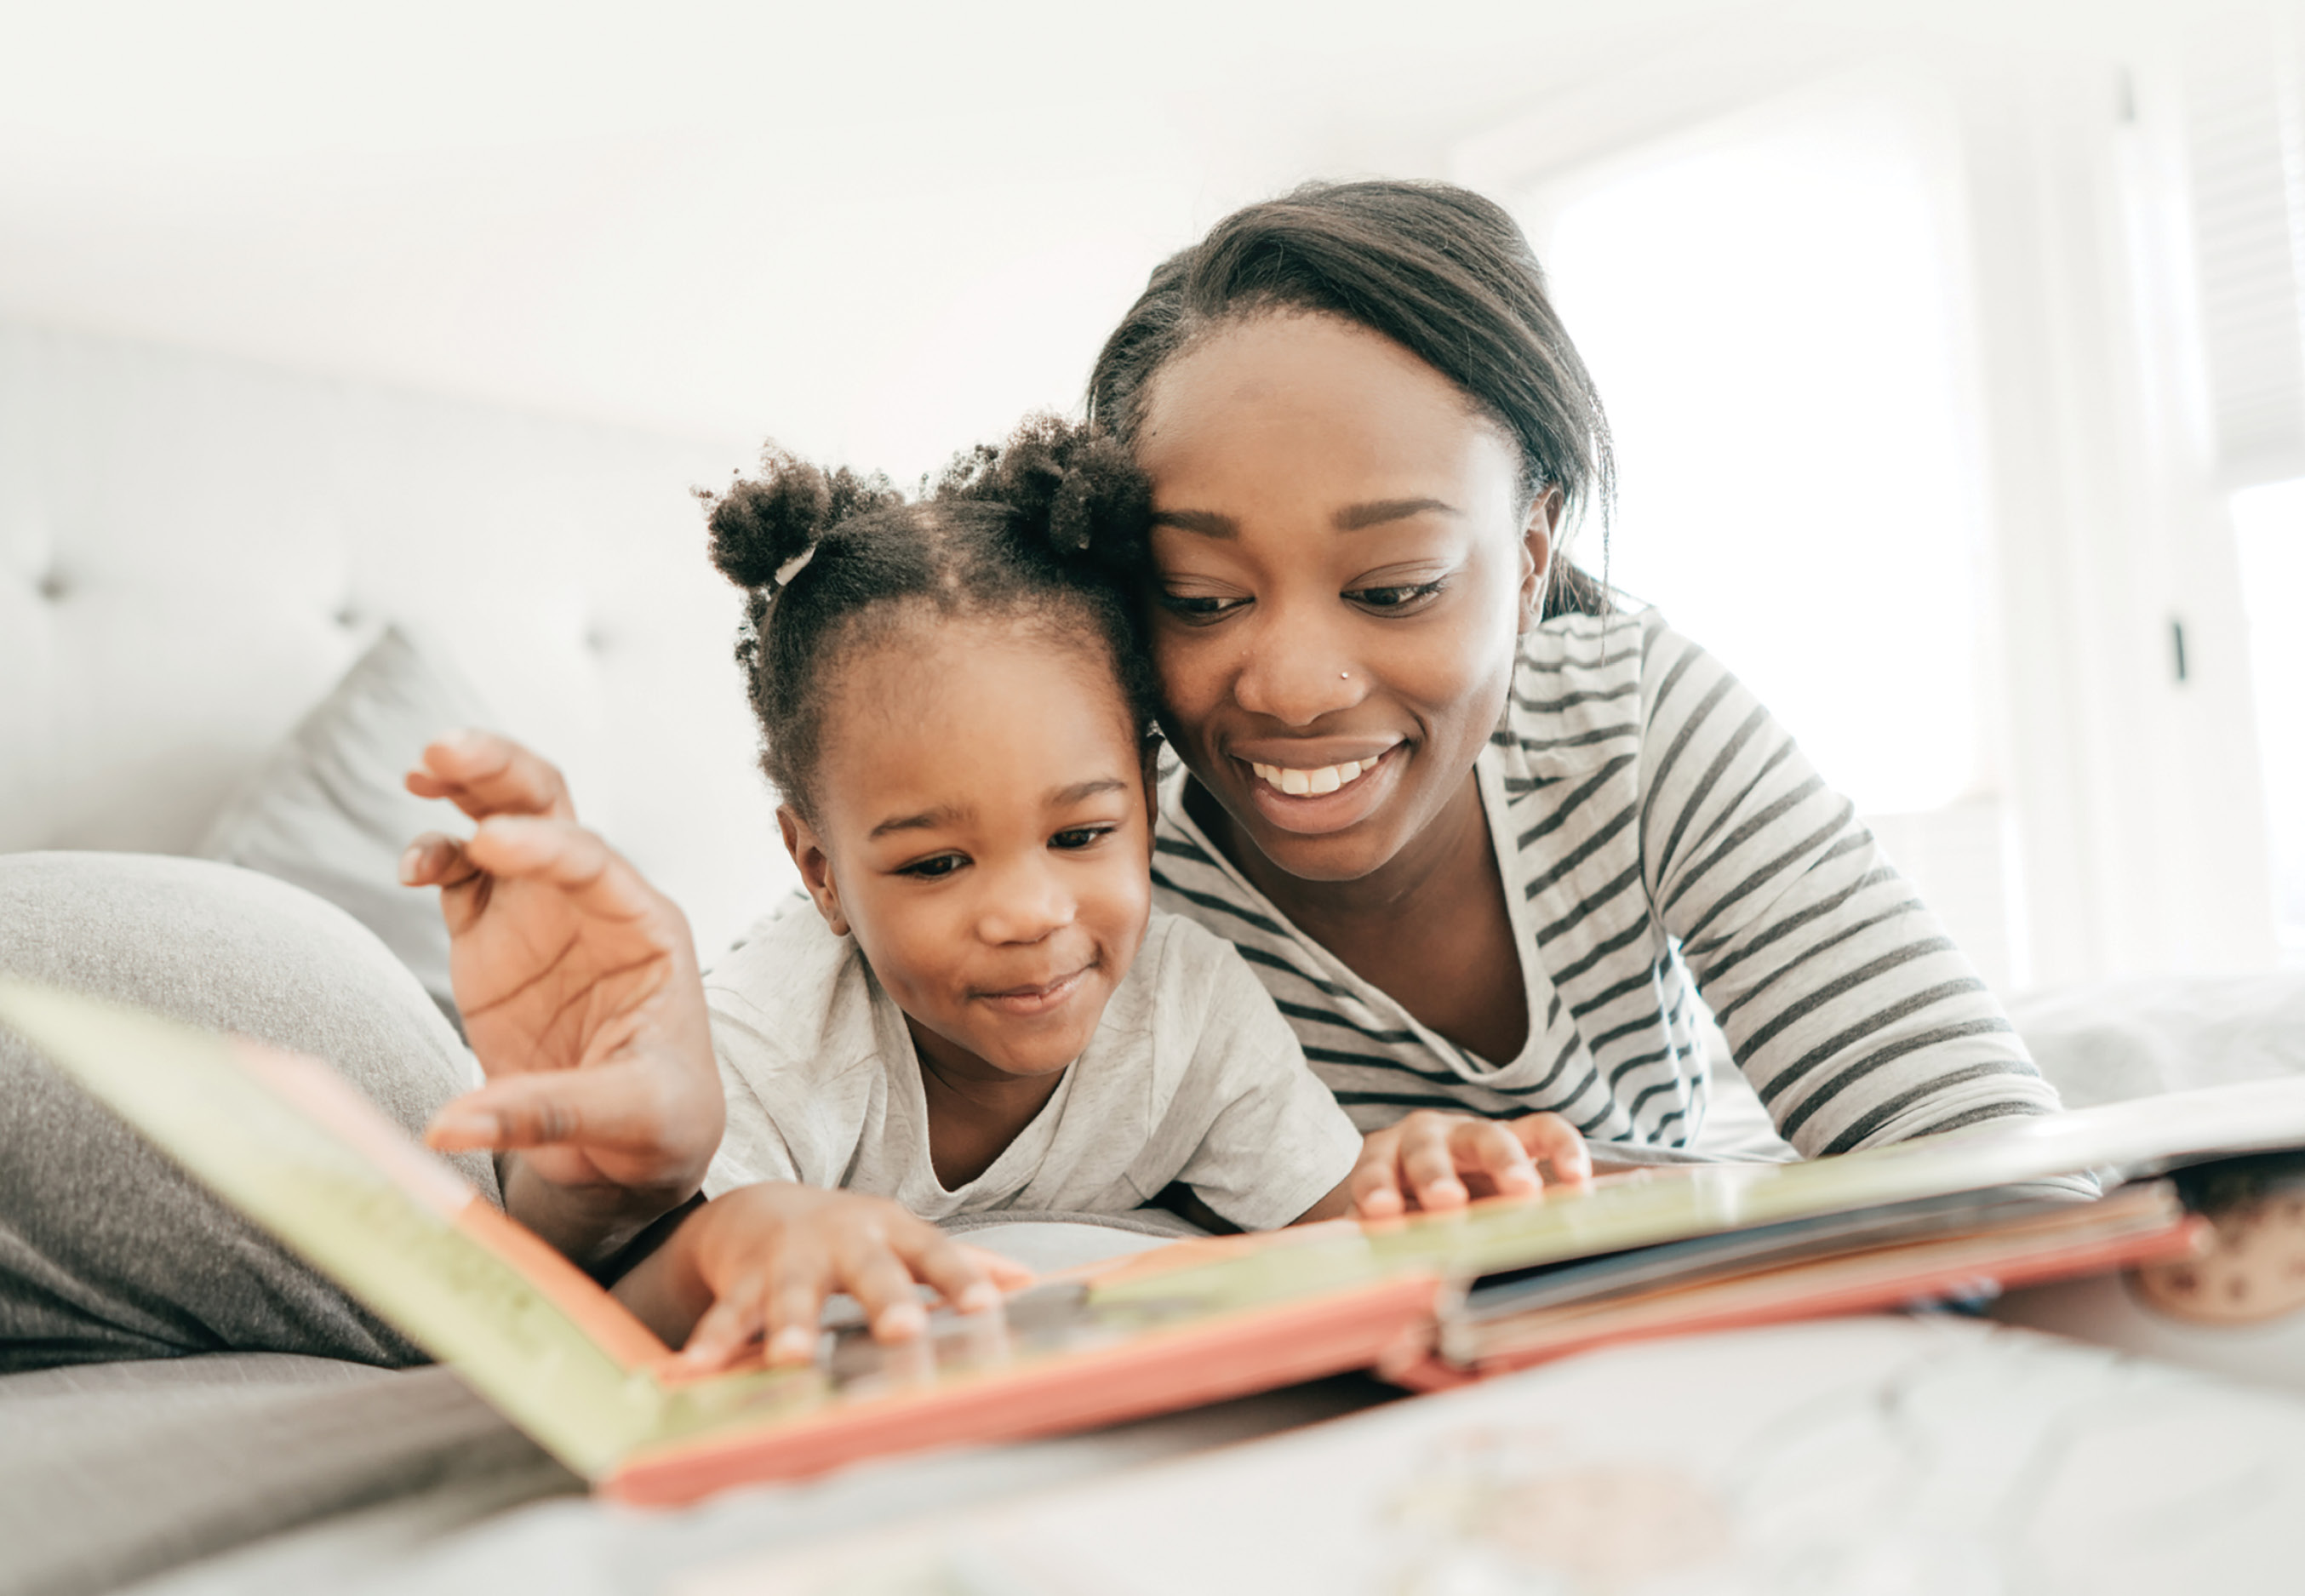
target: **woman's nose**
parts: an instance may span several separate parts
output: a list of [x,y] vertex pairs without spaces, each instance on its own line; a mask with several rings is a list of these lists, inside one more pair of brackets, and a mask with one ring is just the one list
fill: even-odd
[[1324,717],[1357,704],[1365,696],[1367,683],[1348,652],[1318,626],[1290,625],[1285,616],[1244,639],[1245,650],[1234,681],[1233,696],[1243,709],[1291,726],[1309,726]]

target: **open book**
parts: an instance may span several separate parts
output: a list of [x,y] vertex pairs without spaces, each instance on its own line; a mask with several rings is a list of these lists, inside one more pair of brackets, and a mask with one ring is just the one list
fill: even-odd
[[1533,1201],[1480,1204],[1465,1213],[1182,1243],[1011,1295],[1003,1312],[964,1318],[940,1309],[921,1342],[882,1348],[855,1328],[829,1332],[812,1366],[671,1379],[666,1347],[612,1297],[395,1128],[326,1065],[72,995],[0,979],[1,1019],[208,1184],[463,1376],[550,1452],[605,1490],[634,1501],[683,1501],[743,1481],[804,1475],[856,1457],[941,1444],[1002,1440],[1104,1423],[1363,1367],[1431,1385],[1622,1337],[1878,1306],[2190,1253],[2199,1227],[2158,1184],[2095,1202],[2046,1201],[2022,1184],[2083,1169],[2135,1169],[2194,1154],[2305,1145],[2305,1082],[2264,1082],[2125,1105],[1801,1164],[1714,1166],[1635,1172]]

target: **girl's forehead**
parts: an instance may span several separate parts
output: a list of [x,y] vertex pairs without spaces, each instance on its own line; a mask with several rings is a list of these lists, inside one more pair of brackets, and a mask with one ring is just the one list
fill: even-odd
[[912,737],[982,736],[984,722],[1014,722],[1034,716],[1055,717],[1069,727],[1083,728],[1113,721],[1124,740],[1133,740],[1127,699],[1106,646],[1093,633],[1067,632],[1061,615],[948,614],[918,603],[855,638],[832,663],[829,725],[867,728],[882,722]]

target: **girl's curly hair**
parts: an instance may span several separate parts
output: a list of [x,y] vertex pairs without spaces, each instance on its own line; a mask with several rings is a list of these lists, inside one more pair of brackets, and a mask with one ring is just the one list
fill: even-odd
[[783,797],[814,820],[812,783],[827,731],[825,713],[844,658],[923,618],[1011,617],[1040,627],[1058,641],[1097,650],[1110,662],[1142,743],[1155,737],[1156,691],[1130,579],[1141,563],[1151,512],[1151,487],[1123,448],[1102,432],[1044,415],[1028,420],[1005,444],[961,454],[918,500],[909,502],[882,477],[812,465],[770,445],[757,476],[738,480],[720,495],[705,494],[712,563],[749,596],[735,652],[762,734],[761,768]]

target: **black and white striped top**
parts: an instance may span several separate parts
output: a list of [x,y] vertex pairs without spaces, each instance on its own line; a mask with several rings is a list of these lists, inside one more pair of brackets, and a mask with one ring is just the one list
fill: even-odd
[[1236,944],[1293,1025],[1314,1067],[1364,1131],[1429,1106],[1503,1116],[1557,1110],[1592,1139],[1664,1147],[1692,1144],[1707,1109],[1700,990],[1782,1135],[1805,1156],[1837,1152],[2058,1106],[1995,999],[1869,834],[1752,695],[1711,658],[1646,611],[1607,617],[1559,616],[1523,637],[1508,710],[1476,771],[1516,931],[1532,1025],[1520,1056],[1501,1065],[1468,1054],[1430,1030],[1299,931],[1216,850],[1184,810],[1181,771],[1164,785],[1152,880],[1160,906],[1198,920]]

